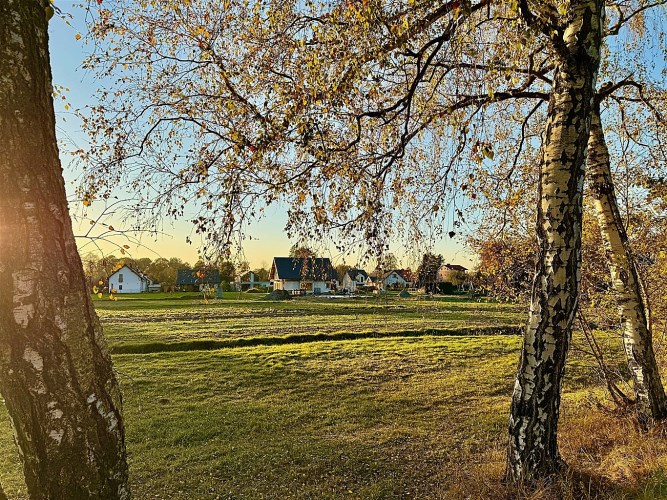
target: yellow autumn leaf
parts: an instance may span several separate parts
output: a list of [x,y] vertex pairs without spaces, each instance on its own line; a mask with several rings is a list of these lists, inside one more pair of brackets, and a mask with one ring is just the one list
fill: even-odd
[[103,296],[103,295],[101,292],[97,294],[97,297],[101,299]]
[[75,36],[75,38],[77,41],[81,39],[81,35],[77,33]]

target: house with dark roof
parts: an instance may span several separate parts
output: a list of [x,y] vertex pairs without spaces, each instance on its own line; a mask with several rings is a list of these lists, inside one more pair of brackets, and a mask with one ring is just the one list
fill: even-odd
[[342,277],[341,284],[342,289],[346,290],[349,292],[355,292],[358,287],[368,286],[372,286],[372,281],[368,274],[365,270],[361,269],[352,268]]
[[326,293],[335,287],[335,281],[337,278],[337,274],[331,263],[330,258],[317,258],[309,257],[305,258],[279,257],[274,257],[270,273],[269,278],[273,285],[274,290],[300,291],[317,294],[322,293]]
[[191,269],[187,268],[185,269],[179,269],[177,275],[176,284],[181,290],[190,291],[200,291],[209,288],[217,288],[221,282],[220,270],[213,268],[207,268]]
[[382,279],[382,285],[385,289],[388,288],[406,288],[412,286],[414,280],[412,274],[412,272],[408,269],[395,269],[385,273]]
[[457,285],[463,282],[466,278],[466,274],[468,269],[463,266],[454,264],[445,264],[439,268],[438,273],[438,282],[453,283]]
[[109,291],[114,291],[119,294],[126,293],[140,293],[152,291],[159,291],[160,285],[138,269],[128,264],[124,264],[108,277]]

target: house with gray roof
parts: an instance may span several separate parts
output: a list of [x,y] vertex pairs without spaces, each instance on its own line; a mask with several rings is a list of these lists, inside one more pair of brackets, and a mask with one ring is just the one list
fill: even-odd
[[222,280],[221,279],[220,270],[213,268],[209,268],[191,269],[187,268],[178,270],[176,284],[181,290],[190,291],[200,291],[209,288],[217,288],[220,284]]
[[330,292],[335,286],[337,274],[329,258],[317,258],[309,257],[305,258],[279,257],[274,257],[269,277],[273,285],[274,290],[286,290],[292,292],[298,291],[317,294]]
[[372,286],[373,283],[367,272],[362,269],[351,268],[342,278],[341,283],[341,287],[345,290],[352,293],[356,291],[358,287],[368,286]]

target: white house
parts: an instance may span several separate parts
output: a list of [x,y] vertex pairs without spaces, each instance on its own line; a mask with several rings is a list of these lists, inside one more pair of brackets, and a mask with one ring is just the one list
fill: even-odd
[[382,280],[382,284],[384,288],[405,288],[411,286],[412,280],[411,274],[408,270],[400,269],[395,270],[391,270],[385,274]]
[[294,291],[299,290],[308,293],[328,293],[333,287],[333,283],[336,279],[336,273],[332,266],[329,258],[308,258],[274,257],[269,277],[273,285],[274,290],[281,290]]
[[114,290],[118,293],[141,293],[155,290],[159,290],[159,283],[155,283],[147,276],[143,273],[124,264],[122,267],[109,276],[108,282],[110,291]]
[[235,290],[240,291],[244,291],[258,287],[267,288],[271,287],[271,282],[269,281],[260,280],[258,276],[254,272],[250,271],[242,275],[236,276],[235,280],[234,285]]
[[353,268],[348,271],[343,277],[341,283],[341,288],[342,288],[351,292],[355,292],[357,289],[359,287],[372,285],[372,281],[368,274],[365,270]]

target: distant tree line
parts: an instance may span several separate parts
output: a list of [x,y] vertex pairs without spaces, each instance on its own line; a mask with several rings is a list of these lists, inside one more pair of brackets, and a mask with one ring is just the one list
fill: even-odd
[[148,257],[138,258],[119,257],[112,255],[101,256],[95,253],[89,253],[82,256],[82,260],[85,274],[91,288],[101,282],[106,285],[110,275],[125,264],[143,273],[156,282],[160,283],[162,292],[175,290],[178,271],[184,269],[216,268],[220,271],[222,288],[226,291],[232,290],[232,284],[238,275],[242,275],[250,271],[254,272],[256,280],[267,281],[269,277],[269,270],[264,267],[260,267],[251,270],[247,262],[236,263],[228,260],[221,261],[217,264],[208,264],[200,260],[193,265],[177,257],[167,258],[160,257],[154,260]]

